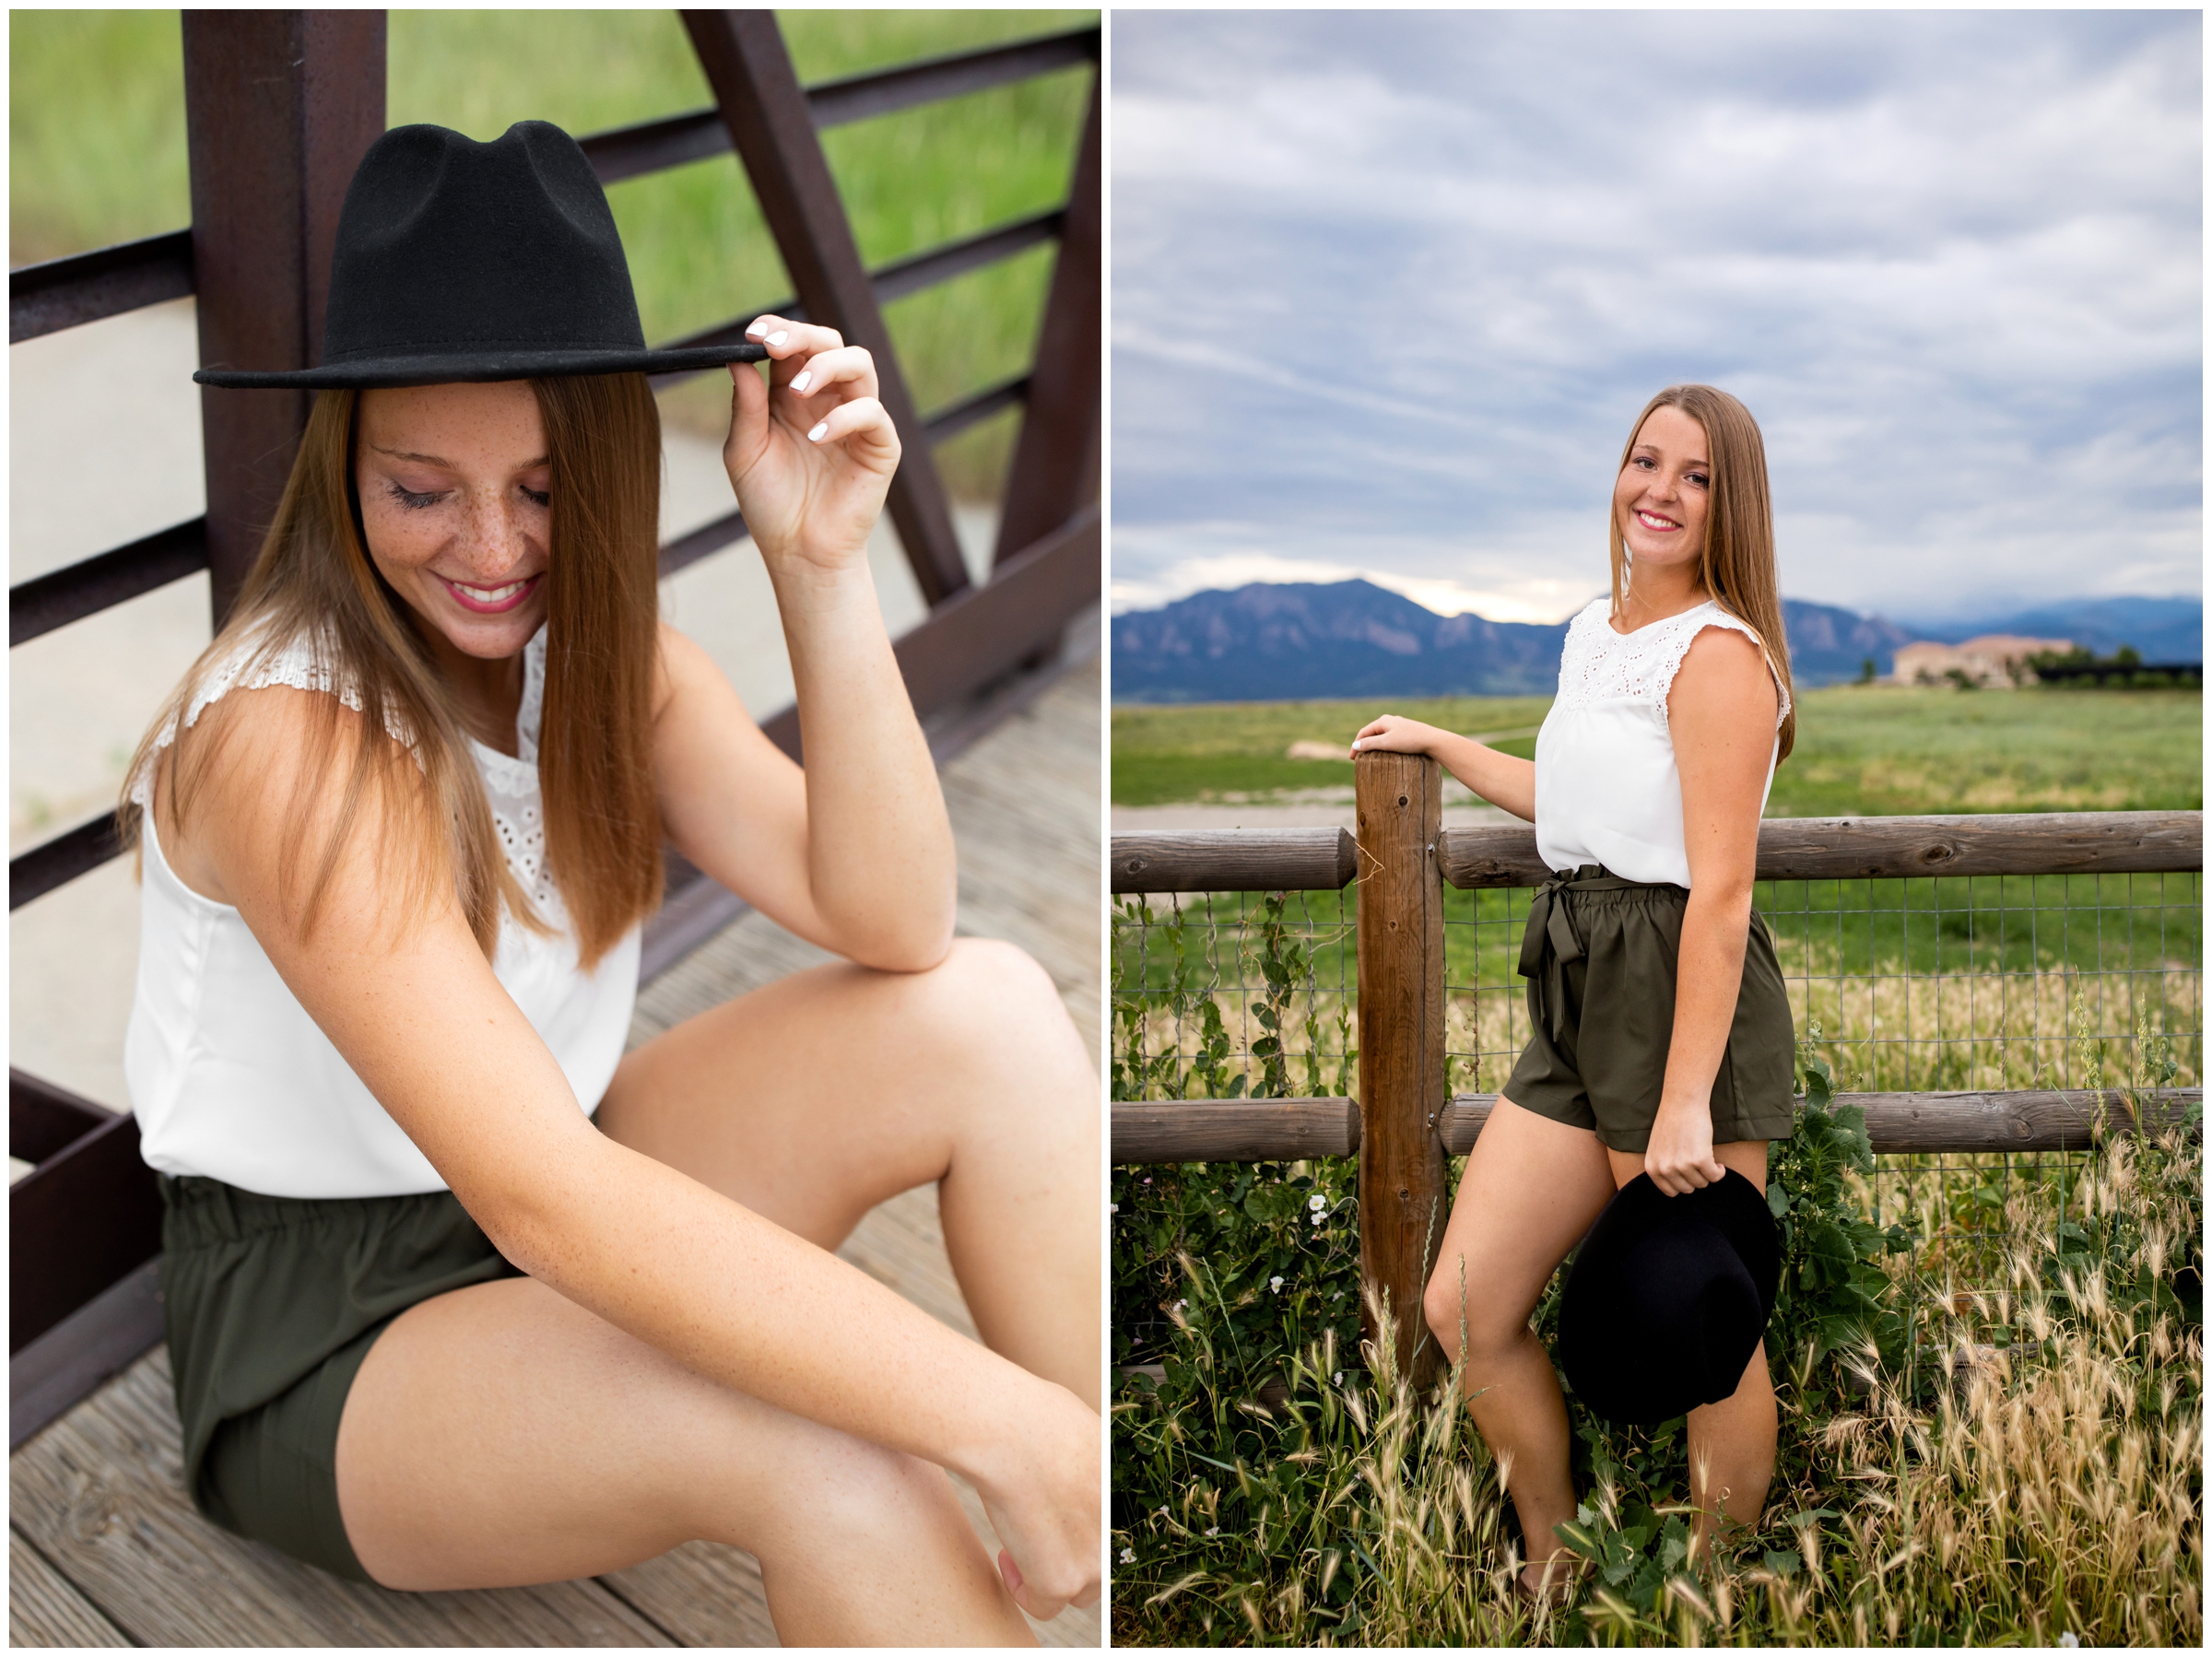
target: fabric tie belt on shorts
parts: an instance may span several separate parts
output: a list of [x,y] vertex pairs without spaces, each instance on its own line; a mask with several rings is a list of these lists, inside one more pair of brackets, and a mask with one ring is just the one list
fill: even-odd
[[1597,864],[1555,873],[1535,888],[1517,967],[1518,974],[1531,981],[1532,1013],[1541,1007],[1539,1021],[1555,1044],[1570,1041],[1571,1034],[1564,974],[1566,964],[1583,958],[1586,950],[1572,926],[1565,892],[1661,888],[1615,876]]

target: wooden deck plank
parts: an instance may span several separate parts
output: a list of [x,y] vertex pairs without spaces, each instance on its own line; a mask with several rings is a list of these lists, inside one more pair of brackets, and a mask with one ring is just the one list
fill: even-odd
[[[756,1563],[738,1550],[699,1542],[601,1581],[476,1593],[406,1595],[344,1582],[210,1525],[191,1510],[181,1485],[181,1456],[165,1349],[158,1348],[11,1457],[12,1557],[11,1632],[15,1643],[558,1645],[633,1644],[774,1645]],[[1096,661],[1081,664],[945,769],[944,784],[960,855],[959,931],[1018,942],[1052,973],[1096,1057],[1100,1039],[1100,674]],[[742,993],[830,957],[748,913],[641,993],[631,1046]],[[945,1255],[935,1190],[924,1187],[877,1207],[840,1253],[969,1338],[975,1334]],[[1102,1642],[1096,1607],[1035,1628],[1046,1645],[1096,1647]],[[998,1547],[973,1492],[955,1481],[964,1507],[993,1556]]]
[[18,1532],[11,1528],[9,1537],[9,1645],[37,1647],[127,1647],[132,1643],[41,1556]]
[[76,1589],[135,1643],[153,1645],[668,1645],[669,1638],[595,1582],[559,1583],[524,1589],[449,1593],[402,1593],[343,1581],[209,1524],[190,1508],[182,1488],[181,1445],[165,1347],[159,1347],[11,1457],[10,1519]]

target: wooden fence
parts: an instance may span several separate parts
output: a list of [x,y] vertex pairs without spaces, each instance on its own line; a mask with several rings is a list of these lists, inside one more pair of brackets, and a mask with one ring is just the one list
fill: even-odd
[[[941,759],[980,731],[994,686],[1055,653],[1067,624],[1098,600],[1102,578],[1099,477],[1101,335],[1100,29],[1093,26],[803,88],[770,11],[680,14],[716,102],[710,107],[580,139],[604,184],[735,150],[798,291],[667,346],[735,339],[763,311],[824,321],[875,354],[882,401],[909,442],[889,490],[888,511],[930,613],[894,645],[906,685]],[[194,294],[201,359],[284,370],[318,362],[338,210],[359,159],[385,126],[386,20],[383,11],[184,11],[182,18],[192,220],[188,229],[11,271],[11,344]],[[37,1166],[11,1189],[11,1446],[160,1338],[154,1282],[161,1207],[131,1118],[11,1067],[10,1154]],[[818,135],[826,128],[1085,65],[1095,66],[1068,195],[1062,205],[870,270],[865,268]],[[256,555],[297,452],[312,393],[202,389],[206,514],[10,588],[10,648],[206,569],[218,629]],[[1030,370],[924,415],[913,405],[882,305],[1053,241],[1059,244]],[[988,582],[971,582],[931,448],[998,411],[1023,408]],[[650,978],[736,916],[739,901],[671,852],[666,902],[646,927],[643,972]],[[113,817],[104,814],[10,858],[10,911],[97,868],[121,852]],[[738,542],[747,531],[736,511],[661,547],[663,576]],[[799,756],[795,708],[762,722],[771,740]]]
[[[1441,768],[1423,756],[1361,754],[1356,759],[1357,836],[1342,829],[1159,833],[1112,837],[1110,885],[1116,894],[1340,889],[1357,877],[1358,1098],[1115,1101],[1111,1122],[1116,1164],[1276,1159],[1358,1155],[1361,1277],[1396,1308],[1417,1308],[1448,1209],[1446,1158],[1470,1150],[1497,1096],[1450,1095],[1445,1081],[1443,888],[1531,887],[1548,877],[1530,827],[1442,829]],[[2201,811],[1769,821],[1761,825],[1757,874],[1764,881],[1974,876],[2194,872],[2203,869]],[[2133,1124],[2127,1099],[2084,1090],[1844,1093],[1840,1101],[1863,1107],[1876,1152],[2060,1151],[2088,1146],[2098,1116]],[[1418,1314],[1399,1318],[1395,1349],[1420,1385],[1433,1379],[1438,1348],[1421,1339]],[[2200,1088],[2136,1095],[2155,1127],[2201,1103]]]

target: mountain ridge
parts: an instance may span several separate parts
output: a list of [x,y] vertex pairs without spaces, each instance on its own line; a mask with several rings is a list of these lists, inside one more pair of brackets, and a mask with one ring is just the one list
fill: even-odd
[[[1240,589],[1202,591],[1156,609],[1126,611],[1111,618],[1114,699],[1118,702],[1317,699],[1357,696],[1540,695],[1554,691],[1566,625],[1494,622],[1470,612],[1447,617],[1363,578],[1334,582],[1249,583]],[[2008,612],[1983,621],[1922,629],[1837,606],[1784,598],[1783,605],[1794,680],[1806,687],[1859,678],[1869,658],[1887,676],[1899,645],[1929,638],[1950,643],[1988,631],[2069,637],[2100,652],[2131,642],[2149,660],[2199,658],[2202,603],[2192,599],[2099,600]],[[2060,625],[2071,615],[2086,625]]]

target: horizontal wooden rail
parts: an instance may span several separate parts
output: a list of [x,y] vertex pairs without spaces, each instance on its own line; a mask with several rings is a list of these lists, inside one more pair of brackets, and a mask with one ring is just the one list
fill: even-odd
[[1111,889],[1116,894],[1259,890],[1269,891],[1342,889],[1357,873],[1357,843],[1350,832],[1341,828],[1115,834],[1112,838]]
[[191,231],[186,229],[19,267],[10,272],[10,345],[194,293],[194,280]]
[[[1758,877],[1765,881],[2051,874],[2197,872],[2203,868],[2203,814],[2196,810],[1769,820],[1760,825]],[[1352,876],[1356,850],[1346,830],[1198,830],[1113,835],[1112,880],[1114,892],[1338,889]],[[1532,887],[1551,874],[1536,854],[1533,826],[1443,829],[1439,860],[1445,881],[1461,887]]]
[[[2201,871],[2203,864],[2203,814],[2199,811],[2137,811],[1768,820],[1760,824],[1757,876],[1761,880],[1806,880],[1976,876]],[[1536,854],[1533,826],[1446,829],[1439,859],[1447,882],[1460,887],[1533,886],[1550,875]]]
[[[1359,1111],[1353,1099],[1253,1099],[1115,1102],[1112,1108],[1112,1158],[1118,1165],[1211,1161],[1290,1160],[1315,1157],[1356,1155],[1359,1148]],[[1836,1096],[1837,1104],[1862,1107],[1875,1153],[1956,1154],[2074,1150],[2088,1146],[2100,1095],[2088,1090],[2024,1090],[2020,1091],[1846,1093]],[[1437,1124],[1446,1152],[1456,1157],[1470,1151],[1499,1096],[1456,1095],[1445,1107]],[[2202,1089],[2159,1089],[2142,1095],[2153,1130],[2195,1117],[2201,1126]],[[2123,1096],[2101,1095],[2108,1120],[2125,1130],[2136,1124]]]
[[9,592],[11,649],[64,626],[208,568],[205,515],[14,585]]

